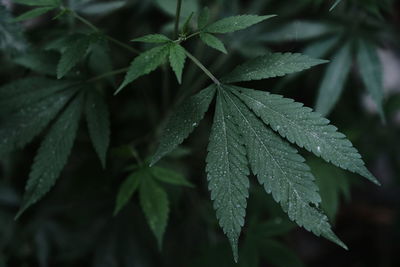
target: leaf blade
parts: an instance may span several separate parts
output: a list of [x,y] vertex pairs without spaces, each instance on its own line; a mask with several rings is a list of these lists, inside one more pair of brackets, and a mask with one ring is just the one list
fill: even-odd
[[150,34],[148,35],[147,35],[137,38],[131,40],[132,42],[136,42],[153,43],[163,43],[172,41],[166,36],[161,34]]
[[297,53],[273,53],[253,59],[237,67],[231,72],[223,77],[221,80],[227,83],[265,79],[284,75],[304,70],[320,64],[326,63],[327,61],[309,57],[309,56]]
[[160,159],[173,150],[186,139],[202,119],[210,104],[214,96],[216,90],[214,85],[211,85],[197,94],[189,98],[182,103],[171,116],[166,124],[157,150],[153,156],[150,165],[152,166],[160,160]]
[[170,46],[169,55],[169,59],[171,67],[175,73],[179,84],[181,84],[182,80],[182,74],[184,67],[186,56],[185,50],[182,46],[175,44],[171,44]]
[[117,193],[116,203],[114,211],[114,216],[118,214],[127,204],[133,195],[137,190],[139,186],[141,176],[143,176],[142,170],[139,170],[129,175],[121,185],[119,188],[118,195]]
[[248,176],[249,172],[247,165],[246,152],[240,137],[239,131],[231,119],[226,106],[219,92],[217,99],[216,109],[208,147],[208,153],[206,161],[206,166],[208,185],[214,205],[219,223],[230,242],[236,263],[238,259],[238,242],[241,230],[244,224],[247,203],[249,184]]
[[194,185],[185,179],[185,177],[181,174],[170,169],[159,167],[153,166],[155,167],[150,168],[150,170],[153,176],[160,181],[174,185],[178,185],[190,187],[194,187]]
[[271,126],[271,128],[285,138],[290,142],[302,147],[328,162],[341,168],[358,174],[377,184],[379,184],[375,177],[369,172],[356,148],[354,148],[351,142],[341,133],[337,131],[337,128],[329,124],[329,120],[322,117],[317,113],[299,103],[287,98],[283,98],[282,96],[240,87],[232,86],[236,90],[232,90],[257,116],[261,118],[264,123]]
[[207,45],[225,54],[227,54],[227,51],[222,41],[221,42],[218,38],[211,34],[207,33],[200,33],[200,39]]
[[224,18],[213,23],[204,28],[205,33],[206,32],[213,33],[228,33],[244,29],[258,23],[270,18],[275,17],[275,15],[257,16],[259,15],[241,15],[237,16],[233,16],[225,18]]

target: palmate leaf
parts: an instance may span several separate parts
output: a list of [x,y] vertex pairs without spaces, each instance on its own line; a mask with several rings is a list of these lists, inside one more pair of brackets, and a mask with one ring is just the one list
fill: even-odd
[[206,169],[207,173],[208,187],[211,192],[211,199],[213,200],[219,224],[228,238],[231,244],[235,261],[238,261],[238,242],[241,230],[244,224],[247,203],[249,184],[248,176],[249,172],[248,168],[245,148],[240,136],[240,133],[233,121],[232,117],[229,113],[229,107],[224,101],[219,93],[217,100],[216,109],[208,147],[207,164]]
[[344,88],[346,80],[350,70],[352,64],[351,49],[349,44],[346,44],[335,54],[331,63],[329,64],[322,81],[319,90],[315,109],[324,116],[328,115],[331,111],[335,105],[339,98]]
[[304,163],[305,159],[300,156],[296,150],[291,147],[271,130],[266,127],[242,102],[230,93],[224,91],[224,95],[228,102],[231,109],[231,113],[234,118],[243,138],[252,172],[256,175],[259,181],[264,187],[267,193],[271,193],[275,200],[280,204],[291,220],[295,221],[299,225],[319,236],[321,235],[345,248],[346,247],[335,235],[332,231],[327,218],[324,214],[311,205],[318,206],[321,200],[318,192],[318,188],[308,166]]
[[207,45],[223,53],[227,54],[226,48],[225,47],[223,43],[218,38],[211,34],[207,33],[200,33],[200,39]]
[[384,120],[383,103],[383,74],[382,65],[379,58],[376,47],[372,44],[361,39],[358,43],[357,56],[357,60],[359,72],[362,79],[368,92],[371,94],[372,98],[376,104],[377,108],[382,120]]
[[93,90],[94,89],[90,87],[86,95],[85,109],[85,113],[89,131],[92,142],[95,149],[99,157],[102,164],[103,168],[105,168],[106,162],[106,156],[109,144],[110,134],[110,126],[108,106],[105,102],[103,97],[97,92]]
[[244,29],[270,18],[275,17],[275,15],[258,16],[256,15],[237,15],[239,16],[235,16],[224,18],[209,25],[204,28],[205,33],[206,32],[213,33],[228,33]]
[[208,108],[214,96],[216,88],[213,84],[197,94],[185,100],[170,117],[163,131],[159,146],[151,161],[151,166],[158,162],[161,158],[173,150],[187,138],[188,136],[200,122]]
[[77,131],[83,105],[83,98],[81,94],[72,101],[62,113],[57,120],[52,126],[49,132],[41,144],[34,161],[26,187],[26,191],[24,195],[22,207],[20,209],[17,215],[18,218],[24,211],[43,197],[54,185],[67,161],[73,145]]
[[295,143],[327,161],[339,167],[361,175],[373,182],[378,183],[375,177],[366,168],[360,155],[347,138],[342,133],[338,132],[336,127],[329,124],[329,120],[322,117],[311,109],[303,106],[302,104],[281,96],[255,90],[238,87],[232,87],[233,91],[255,114],[261,118],[263,122],[269,125],[283,137],[292,143]]
[[174,43],[170,45],[169,54],[169,59],[171,67],[175,73],[179,84],[181,84],[182,80],[182,74],[186,58],[186,56],[185,49],[181,46],[177,44]]
[[326,63],[328,61],[317,59],[315,59],[308,56],[296,53],[295,54],[289,53],[272,53],[270,54],[253,59],[237,67],[231,72],[223,77],[221,80],[226,83],[230,83],[242,81],[258,80],[280,76],[304,70],[320,64]]
[[157,46],[141,54],[134,59],[131,64],[122,84],[120,86],[115,93],[116,94],[119,92],[130,83],[142,76],[148,74],[153,71],[164,62],[169,53],[169,44]]

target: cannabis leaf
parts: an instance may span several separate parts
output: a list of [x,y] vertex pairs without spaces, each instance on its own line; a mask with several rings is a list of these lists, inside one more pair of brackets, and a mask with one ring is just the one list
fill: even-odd
[[275,15],[258,16],[256,15],[238,15],[240,16],[235,16],[224,18],[213,23],[209,25],[204,28],[204,31],[210,33],[228,33],[244,29],[270,18],[275,17]]
[[135,58],[132,62],[123,82],[120,86],[115,93],[116,94],[121,91],[124,87],[138,78],[153,71],[164,62],[169,52],[169,44],[165,44],[167,45],[158,46],[151,49],[141,54]]
[[139,190],[139,200],[150,227],[156,237],[159,247],[161,249],[163,237],[168,220],[169,208],[169,202],[167,194],[163,188],[158,184],[156,180],[175,185],[192,186],[183,176],[173,170],[157,167],[149,167],[144,164],[138,166],[138,169],[128,176],[128,177],[121,185],[117,197],[114,215],[120,212],[132,197],[137,190]]
[[163,131],[159,146],[151,161],[151,165],[153,165],[159,161],[162,157],[173,150],[186,139],[198,124],[203,117],[209,106],[214,96],[216,88],[213,84],[197,94],[185,100],[170,117]]
[[206,170],[207,174],[208,185],[214,205],[219,223],[224,232],[227,236],[231,244],[235,261],[238,261],[238,242],[241,230],[244,224],[244,221],[247,203],[249,183],[248,177],[249,171],[247,164],[246,151],[239,131],[233,121],[232,115],[229,115],[228,111],[229,107],[222,98],[221,93],[219,93],[217,99],[216,109],[208,147],[207,164]]
[[145,179],[141,182],[139,195],[140,201],[143,211],[152,230],[156,237],[158,242],[158,245],[161,249],[163,237],[166,227],[168,219],[169,209],[169,203],[166,192],[158,185],[154,181],[150,176],[148,179]]
[[14,0],[14,2],[25,5],[32,6],[39,6],[36,8],[28,11],[20,15],[13,20],[17,21],[20,21],[34,18],[46,13],[57,8],[60,4],[60,0]]
[[378,111],[383,121],[384,119],[384,115],[382,101],[383,103],[383,80],[382,67],[377,51],[376,47],[369,42],[362,40],[358,41],[357,59],[359,71],[366,88],[372,97],[375,102],[377,106]]
[[339,50],[333,58],[332,62],[328,66],[326,73],[325,73],[319,90],[315,110],[323,115],[327,115],[332,109],[338,100],[343,90],[348,74],[349,74],[352,62],[351,55],[351,48],[349,44],[346,44]]
[[206,6],[200,13],[198,17],[197,24],[198,29],[201,30],[205,27],[207,26],[209,20],[210,14],[209,15],[209,10]]
[[19,217],[25,210],[44,196],[54,185],[68,159],[70,153],[72,149],[79,123],[83,102],[81,93],[71,102],[52,126],[49,132],[41,144],[34,161],[27,184],[22,206],[16,217]]
[[105,168],[106,162],[106,158],[107,150],[109,145],[110,127],[108,106],[105,102],[102,96],[97,92],[93,90],[88,90],[88,92],[86,95],[85,109],[85,113],[92,142],[97,153],[101,161],[103,168]]
[[251,60],[237,67],[231,72],[223,77],[221,81],[228,83],[243,81],[257,80],[280,76],[304,70],[320,64],[326,63],[328,61],[313,58],[297,53],[294,54],[290,53],[271,53],[271,54],[259,57]]
[[262,119],[265,124],[269,125],[283,137],[292,143],[296,143],[298,146],[303,147],[314,154],[339,167],[361,175],[373,182],[378,183],[376,179],[367,169],[364,164],[359,153],[345,137],[342,133],[338,132],[336,127],[329,124],[329,120],[322,117],[317,113],[299,103],[287,98],[283,98],[282,96],[240,87],[231,87],[237,89],[233,91],[255,114]]
[[226,48],[225,47],[223,43],[218,38],[211,34],[204,32],[206,33],[200,33],[200,39],[207,45],[223,53],[227,54]]
[[172,68],[176,75],[177,79],[180,85],[182,78],[182,74],[185,62],[186,56],[185,49],[181,46],[174,43],[170,45],[169,56],[169,60]]
[[[318,206],[321,201],[316,184],[308,166],[304,163],[305,159],[300,156],[296,150],[292,148],[271,130],[266,127],[240,100],[224,91],[224,95],[227,100],[232,111],[232,116],[235,118],[237,126],[241,133],[247,152],[248,158],[252,171],[257,177],[259,181],[264,187],[267,193],[271,193],[276,201],[281,204],[282,208],[288,215],[290,219],[296,221],[297,224],[312,232],[317,236],[321,235],[342,246],[346,247],[333,233],[329,224],[326,216],[311,205]],[[235,88],[228,87],[227,89],[236,90]]]

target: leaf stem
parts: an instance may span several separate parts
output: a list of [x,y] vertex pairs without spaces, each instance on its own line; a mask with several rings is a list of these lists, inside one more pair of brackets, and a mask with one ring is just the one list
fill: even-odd
[[104,73],[89,79],[90,80],[87,80],[88,83],[97,81],[108,77],[116,75],[122,73],[126,72],[129,68],[127,67],[125,68],[118,69],[108,72]]
[[110,36],[103,33],[102,32],[102,31],[90,22],[83,17],[78,14],[74,11],[70,9],[67,10],[78,20],[93,30],[93,31],[101,33],[105,36],[106,39],[121,47],[126,49],[133,53],[137,54],[141,54],[140,53],[139,51],[120,41]]
[[220,86],[221,83],[219,81],[202,63],[189,52],[186,49],[185,51],[186,55],[204,72],[217,86]]
[[177,3],[176,10],[175,27],[175,32],[174,30],[175,38],[179,37],[178,36],[179,26],[180,16],[181,10],[182,0],[178,0]]

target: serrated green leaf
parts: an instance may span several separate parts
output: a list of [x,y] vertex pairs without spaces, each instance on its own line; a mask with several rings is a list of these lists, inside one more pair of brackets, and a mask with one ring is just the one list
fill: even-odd
[[89,37],[88,36],[84,36],[76,40],[71,44],[68,45],[66,49],[62,52],[61,58],[57,67],[57,78],[59,79],[63,77],[79,62],[85,57],[89,49],[90,45],[91,42]]
[[163,131],[158,148],[151,161],[151,165],[153,165],[160,160],[160,159],[173,150],[186,139],[189,135],[199,123],[208,109],[211,102],[214,96],[216,88],[212,85],[204,89],[195,95],[185,100],[170,117]]
[[194,187],[194,185],[185,179],[185,177],[181,174],[174,171],[170,169],[158,167],[154,166],[155,167],[150,168],[150,170],[153,176],[157,179],[163,182],[168,183],[174,185],[179,185],[191,187]]
[[170,47],[169,55],[169,59],[171,67],[175,73],[179,84],[181,84],[182,80],[182,74],[184,67],[186,56],[185,49],[181,46],[177,44],[171,44]]
[[320,86],[315,108],[317,112],[321,113],[321,115],[325,116],[329,114],[335,105],[339,98],[343,90],[348,75],[352,64],[352,59],[350,45],[346,44],[338,51],[329,65],[325,73]]
[[53,80],[42,77],[27,77],[10,83],[0,87],[0,115],[2,115],[17,111],[32,104],[46,97],[61,91],[71,86],[73,82],[69,81],[63,81]]
[[226,48],[225,47],[223,43],[218,38],[211,34],[207,33],[200,33],[200,39],[207,45],[223,53],[227,54]]
[[205,33],[206,32],[213,33],[228,33],[244,29],[270,18],[275,17],[275,15],[257,16],[259,15],[239,15],[237,16],[233,16],[225,18],[222,19],[211,24],[204,28]]
[[17,22],[21,21],[34,18],[44,14],[56,8],[54,7],[39,7],[26,12],[20,15],[13,20]]
[[295,143],[327,161],[339,167],[361,175],[375,183],[378,183],[375,177],[366,168],[360,155],[349,140],[342,133],[338,132],[336,127],[329,124],[329,120],[322,117],[317,113],[299,103],[287,98],[265,92],[248,89],[234,86],[232,91],[258,116],[261,118],[264,123],[269,125],[283,137],[292,143]]
[[381,62],[377,53],[377,48],[372,44],[366,41],[360,40],[358,44],[357,55],[357,60],[359,72],[362,79],[367,90],[370,94],[376,105],[382,120],[384,121],[385,119],[383,108],[383,71]]
[[318,206],[321,200],[313,177],[308,166],[304,162],[304,158],[299,155],[297,151],[291,147],[271,130],[264,125],[243,103],[230,93],[225,92],[224,96],[230,107],[234,118],[243,138],[252,172],[257,176],[258,180],[264,187],[267,193],[271,193],[275,201],[281,204],[282,208],[288,215],[290,219],[294,221],[299,225],[319,236],[321,235],[341,246],[347,248],[335,235],[332,231],[326,216],[311,205]]
[[32,6],[56,6],[60,4],[60,1],[58,0],[13,0],[13,2],[20,4]]
[[146,51],[135,58],[132,62],[122,84],[115,93],[116,94],[119,92],[130,83],[142,76],[148,74],[153,71],[162,64],[164,63],[167,56],[169,52],[169,45],[161,45],[163,46],[158,46]]
[[150,34],[137,38],[133,39],[130,41],[136,42],[153,43],[164,43],[172,41],[166,36],[161,34]]
[[238,259],[238,242],[241,230],[244,224],[247,203],[249,184],[248,176],[249,172],[248,168],[245,148],[240,135],[240,131],[233,121],[232,115],[229,114],[229,107],[224,101],[219,93],[217,97],[216,109],[208,147],[207,164],[206,169],[207,173],[208,187],[211,192],[211,198],[214,203],[214,207],[220,225],[230,242],[236,263]]
[[301,71],[320,64],[326,63],[326,60],[315,59],[308,56],[297,53],[272,53],[270,54],[253,59],[237,67],[231,72],[223,77],[221,81],[228,83],[243,81],[257,80],[280,76]]
[[26,53],[13,58],[13,62],[19,65],[41,74],[54,75],[56,74],[56,67],[59,60],[59,56],[58,53],[51,51],[34,51]]
[[94,147],[99,157],[103,167],[104,169],[106,165],[106,157],[109,144],[110,134],[110,126],[108,106],[103,97],[97,92],[92,89],[94,88],[90,88],[86,95],[85,112],[86,118],[91,139]]
[[[59,112],[76,91],[73,90],[66,91],[60,92],[47,97],[39,99],[29,105],[20,107],[14,114],[8,115],[6,120],[0,124],[0,155],[3,155],[16,149],[24,147],[27,144],[32,141],[32,139],[42,132],[44,129]],[[51,92],[45,92],[49,94]],[[42,92],[38,92],[40,93],[45,94]]]
[[198,30],[202,30],[205,26],[206,27],[209,21],[210,14],[209,13],[209,9],[206,7],[202,9],[202,10],[198,16],[197,24]]
[[124,208],[138,188],[140,183],[141,177],[145,176],[146,178],[146,174],[143,173],[143,169],[139,169],[139,170],[134,172],[127,177],[120,187],[117,195],[116,204],[114,212],[114,216],[117,214]]
[[165,191],[154,181],[150,175],[142,178],[139,191],[140,202],[144,213],[150,227],[157,239],[157,242],[160,250],[162,246],[163,236],[167,225],[169,212],[169,203],[167,195]]
[[182,35],[186,35],[188,32],[190,27],[190,23],[194,14],[194,12],[191,12],[191,13],[186,19],[181,28],[181,33]]
[[83,102],[81,94],[75,98],[67,107],[52,126],[49,132],[41,144],[34,161],[26,187],[22,205],[16,217],[19,217],[25,210],[38,201],[53,187],[69,157],[76,135],[78,128]]

